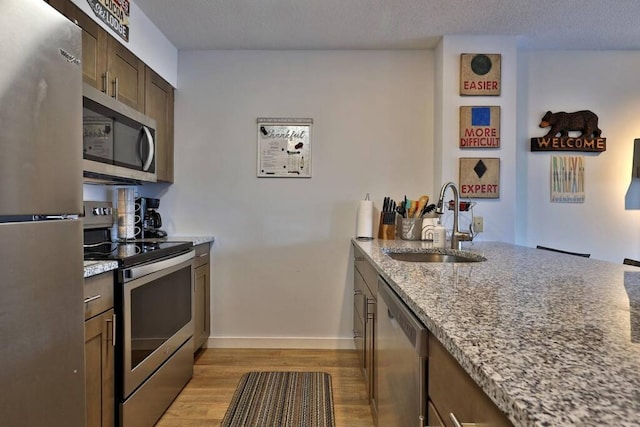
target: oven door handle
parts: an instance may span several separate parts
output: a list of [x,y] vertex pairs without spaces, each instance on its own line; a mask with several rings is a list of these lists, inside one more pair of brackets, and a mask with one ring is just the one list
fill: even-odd
[[173,267],[194,258],[195,251],[192,250],[187,253],[149,264],[133,267],[123,270],[123,276],[125,281],[129,281],[162,270]]

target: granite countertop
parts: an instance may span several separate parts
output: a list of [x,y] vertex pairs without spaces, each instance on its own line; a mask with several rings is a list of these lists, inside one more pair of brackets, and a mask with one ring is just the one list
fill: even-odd
[[416,263],[395,261],[383,252],[389,249],[416,251],[430,247],[431,243],[394,240],[354,241],[405,302],[485,392],[516,426],[636,426],[640,417],[640,268],[502,243],[480,242],[465,245],[464,249],[486,257],[488,261],[473,263]]
[[191,241],[194,246],[204,243],[212,243],[216,240],[214,236],[169,236],[165,239],[168,241]]
[[84,278],[86,278],[117,269],[119,264],[115,261],[84,261]]

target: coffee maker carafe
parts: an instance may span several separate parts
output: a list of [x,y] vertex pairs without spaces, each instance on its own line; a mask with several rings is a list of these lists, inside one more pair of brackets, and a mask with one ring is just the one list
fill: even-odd
[[143,197],[136,199],[136,232],[137,230],[136,238],[144,239],[145,238],[159,238],[166,237],[167,233],[163,230],[159,229],[162,227],[162,219],[160,214],[157,210],[159,207],[159,199]]

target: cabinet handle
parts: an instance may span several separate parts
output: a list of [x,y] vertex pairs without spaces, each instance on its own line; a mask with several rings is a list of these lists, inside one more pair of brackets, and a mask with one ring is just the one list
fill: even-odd
[[112,344],[115,348],[116,342],[116,316],[115,312],[112,316]]
[[109,77],[109,73],[107,70],[106,72],[102,74],[102,92],[108,95],[108,87]]
[[354,291],[354,295],[361,295],[364,293],[361,290],[357,289],[355,290]]
[[364,261],[364,257],[360,256],[355,256],[354,259],[356,261]]
[[98,295],[97,295],[84,299],[84,303],[86,304],[96,300],[102,297],[101,296],[99,293]]
[[119,84],[119,79],[117,76],[113,81],[113,92],[112,97],[117,100],[118,100]]
[[449,413],[449,417],[452,422],[454,425],[454,427],[475,427],[479,425],[476,423],[462,423],[458,421],[456,416],[452,413]]
[[362,336],[361,332],[358,331],[354,329],[352,332],[353,332],[353,334],[354,338],[358,338],[362,337]]
[[197,256],[200,258],[201,258],[205,257],[209,255],[209,253],[204,253]]
[[[370,320],[374,320],[376,315],[375,311],[375,307],[376,301],[369,299],[367,303],[367,319]],[[373,306],[373,310],[369,310],[369,306]]]
[[113,347],[114,346],[115,348],[115,318],[116,318],[115,314],[113,314],[111,319],[107,319],[104,321],[108,324],[107,325],[111,324],[111,338],[107,338],[106,341],[111,341]]

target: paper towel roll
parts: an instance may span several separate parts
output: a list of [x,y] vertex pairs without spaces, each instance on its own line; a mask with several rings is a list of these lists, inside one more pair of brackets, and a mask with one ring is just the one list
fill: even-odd
[[373,238],[373,201],[369,200],[360,200],[358,208],[356,234],[356,238]]

